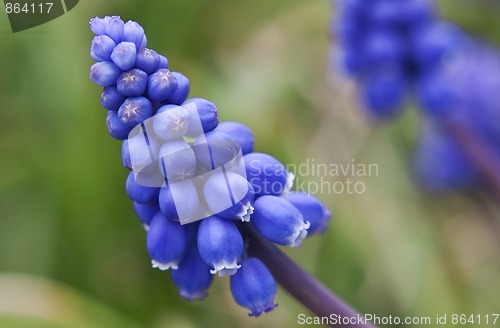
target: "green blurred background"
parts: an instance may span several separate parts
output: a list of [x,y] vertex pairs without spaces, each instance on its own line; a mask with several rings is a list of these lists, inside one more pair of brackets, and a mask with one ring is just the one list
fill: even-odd
[[[396,123],[376,127],[365,119],[356,98],[354,85],[330,67],[328,25],[332,10],[329,0],[300,0],[106,1],[86,0],[65,15],[42,26],[15,34],[11,33],[5,12],[0,13],[0,234],[0,327],[296,327],[298,313],[309,313],[280,289],[277,295],[278,309],[257,319],[248,317],[246,309],[236,306],[229,292],[228,279],[216,279],[206,301],[189,303],[178,297],[167,273],[152,269],[145,246],[145,234],[123,189],[127,172],[120,163],[120,143],[108,136],[99,99],[100,89],[89,81],[88,73],[91,62],[88,52],[92,35],[87,25],[91,16],[117,15],[140,22],[149,36],[148,46],[167,56],[173,69],[185,73],[192,82],[191,96],[205,97],[218,104],[222,120],[238,120],[252,127],[256,137],[256,150],[271,153],[285,163],[300,164],[309,158],[321,163],[377,163],[380,175],[360,179],[366,186],[365,194],[323,193],[316,195],[329,205],[335,218],[325,235],[308,239],[300,249],[285,250],[298,262],[362,312],[398,316],[414,315],[434,317],[436,313],[499,313],[500,307],[499,209],[483,195],[474,199],[463,195],[440,197],[426,195],[413,183],[408,163],[418,131],[418,115],[410,109]],[[498,43],[500,39],[500,4],[495,1],[442,0],[444,15],[487,40]],[[329,177],[330,182],[344,181],[346,177]],[[313,181],[319,177],[297,177],[302,181]]]

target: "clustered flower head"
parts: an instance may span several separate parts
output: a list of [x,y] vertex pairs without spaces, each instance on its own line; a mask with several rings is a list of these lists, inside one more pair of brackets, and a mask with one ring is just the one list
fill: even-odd
[[297,247],[305,237],[324,232],[332,215],[318,199],[308,193],[291,191],[293,176],[280,161],[268,154],[253,152],[254,140],[252,131],[245,125],[235,122],[219,122],[217,105],[205,99],[189,98],[190,82],[183,74],[170,70],[167,58],[148,48],[143,28],[133,20],[125,23],[117,16],[90,19],[90,28],[95,35],[90,48],[91,57],[97,62],[90,69],[90,80],[102,87],[101,105],[108,110],[106,119],[109,135],[122,141],[122,163],[130,171],[126,183],[126,192],[133,201],[134,210],[147,231],[146,245],[154,267],[163,270],[170,269],[172,279],[182,297],[188,300],[204,299],[214,275],[229,275],[231,291],[237,304],[249,309],[252,317],[275,308],[276,283],[267,267],[257,258],[247,257],[247,244],[239,229],[244,225],[250,225],[267,239],[279,245]]
[[476,136],[492,156],[500,160],[500,108],[496,93],[500,86],[500,54],[497,50],[477,40],[454,25],[441,19],[436,6],[432,0],[375,0],[371,1],[355,0],[336,0],[338,14],[332,19],[331,32],[339,39],[342,54],[341,65],[348,74],[357,78],[361,97],[368,115],[375,120],[390,120],[402,112],[407,96],[415,96],[422,110],[422,122],[421,135],[414,157],[414,169],[416,177],[428,189],[437,191],[476,187],[481,184],[481,174],[449,129],[450,122],[457,124]]

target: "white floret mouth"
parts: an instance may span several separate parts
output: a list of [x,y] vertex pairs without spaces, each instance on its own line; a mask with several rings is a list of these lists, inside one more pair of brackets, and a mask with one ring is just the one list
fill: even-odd
[[295,178],[295,174],[288,172],[285,186],[284,188],[283,195],[285,195],[290,192],[293,186]]
[[296,227],[295,231],[290,238],[290,247],[298,247],[302,244],[302,240],[307,236],[307,230],[310,226],[310,222],[309,221],[305,221]]
[[242,222],[249,222],[250,220],[250,218],[254,211],[254,207],[252,205],[250,201],[249,201],[245,204],[241,204],[242,208],[242,210],[237,215],[238,218],[241,219]]
[[214,269],[211,269],[210,272],[212,274],[216,274],[216,273],[221,277],[228,275],[230,276],[236,273],[237,271],[241,266],[242,265],[238,265],[236,260],[232,262],[222,262],[218,264],[214,264]]
[[178,270],[178,262],[161,263],[154,260],[152,260],[152,266],[153,268],[157,268],[163,271],[170,269],[176,270],[177,268]]

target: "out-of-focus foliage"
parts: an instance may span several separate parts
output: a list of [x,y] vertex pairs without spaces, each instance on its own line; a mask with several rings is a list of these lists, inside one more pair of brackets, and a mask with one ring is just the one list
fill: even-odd
[[[278,291],[278,309],[255,320],[233,302],[226,279],[218,279],[205,302],[188,303],[177,296],[168,274],[152,269],[144,246],[145,236],[123,188],[127,172],[120,164],[120,144],[108,136],[104,122],[105,112],[99,105],[99,89],[89,81],[88,70],[92,62],[87,51],[92,35],[87,26],[90,17],[115,14],[140,22],[146,30],[150,46],[167,56],[172,67],[191,78],[193,96],[204,97],[217,103],[223,120],[238,120],[253,128],[256,138],[256,150],[272,153],[285,163],[300,164],[311,158],[320,163],[377,163],[379,176],[355,177],[366,184],[364,194],[320,193],[316,195],[331,207],[335,219],[323,237],[309,239],[291,256],[363,312],[395,316],[498,312],[499,258],[499,211],[486,201],[474,201],[461,194],[437,199],[424,195],[413,185],[407,165],[417,132],[417,116],[410,110],[392,126],[370,127],[359,109],[350,83],[329,69],[327,23],[332,9],[328,0],[226,1],[83,1],[69,13],[45,25],[12,35],[4,12],[0,16],[0,166],[0,326],[13,327],[144,327],[220,327],[231,320],[248,327],[293,326],[304,309],[282,290]],[[499,6],[495,1],[442,0],[444,15],[497,45],[500,39]],[[320,176],[299,176],[298,181],[322,181]],[[323,177],[330,183],[346,180],[344,176]],[[52,307],[48,315],[41,315],[45,306]]]

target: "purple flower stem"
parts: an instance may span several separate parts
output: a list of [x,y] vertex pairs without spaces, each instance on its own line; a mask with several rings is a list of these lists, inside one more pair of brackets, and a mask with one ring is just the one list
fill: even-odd
[[[293,297],[318,317],[328,317],[332,314],[336,314],[344,317],[364,317],[337,295],[298,265],[278,248],[272,243],[263,238],[250,224],[241,224],[240,229],[248,243],[248,254],[258,258],[263,261],[272,273],[277,282]],[[367,322],[362,324],[338,324],[334,327],[347,327],[372,328],[377,327]]]
[[485,182],[496,199],[500,200],[500,162],[492,155],[490,151],[473,132],[456,121],[450,120],[447,125],[448,129],[454,136],[473,163],[479,170],[482,174]]

